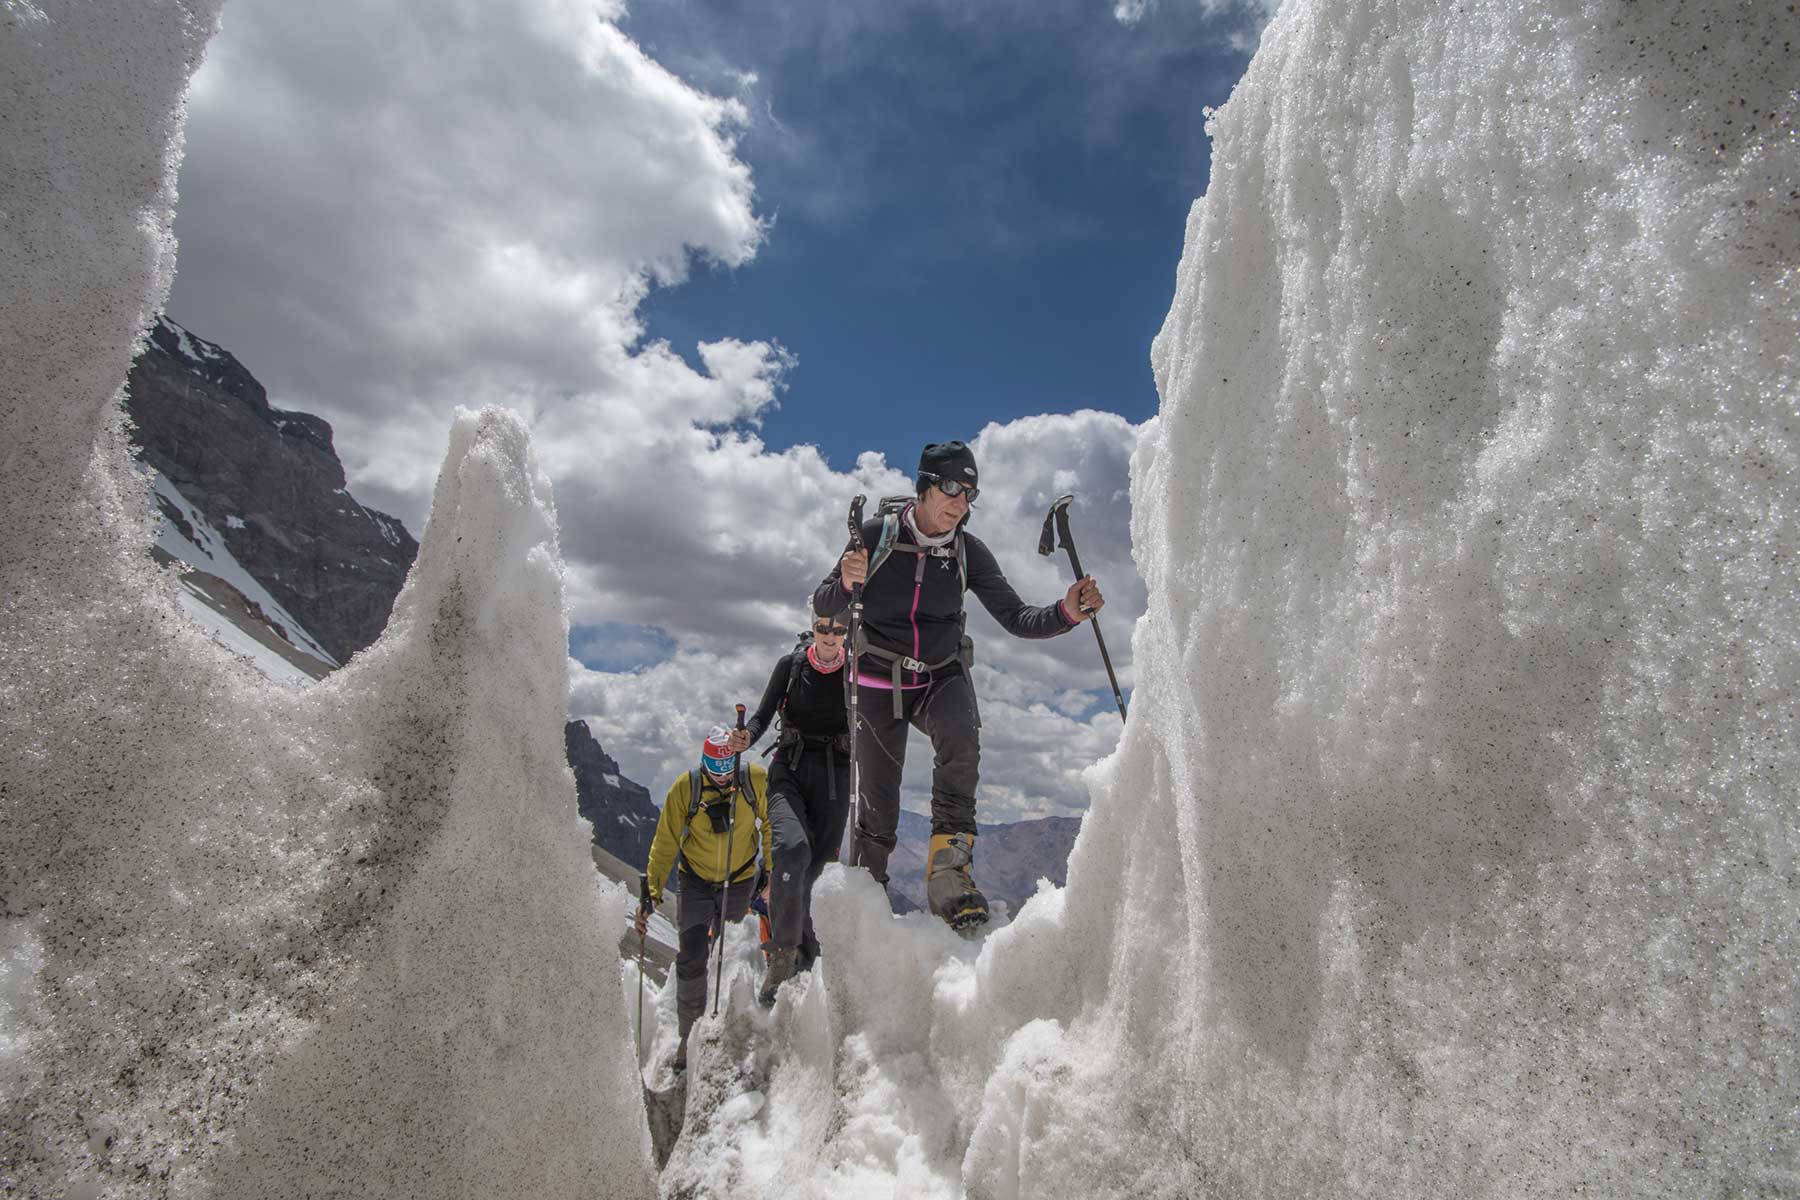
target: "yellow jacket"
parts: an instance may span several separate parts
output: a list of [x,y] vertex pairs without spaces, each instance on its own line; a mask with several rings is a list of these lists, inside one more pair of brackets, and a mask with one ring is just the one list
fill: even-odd
[[[726,877],[727,834],[714,832],[704,806],[727,794],[701,772],[701,802],[690,825],[690,774],[680,775],[667,793],[652,844],[647,869],[652,901],[661,904],[663,885],[680,851],[687,871],[709,882],[722,882]],[[740,791],[735,798],[733,830],[729,838],[732,881],[754,877],[752,868],[759,853],[768,862],[769,834],[767,805],[768,771],[760,764],[748,764],[749,796]]]

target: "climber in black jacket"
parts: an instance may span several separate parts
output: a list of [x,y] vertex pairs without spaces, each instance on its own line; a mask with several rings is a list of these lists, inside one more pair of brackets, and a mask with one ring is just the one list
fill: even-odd
[[760,738],[779,711],[782,729],[769,772],[768,804],[771,842],[768,964],[758,999],[771,1006],[781,985],[797,971],[808,970],[820,952],[810,913],[812,889],[824,866],[837,858],[850,803],[848,724],[844,676],[846,627],[835,616],[818,616],[813,620],[811,640],[778,660],[756,713],[746,722],[751,744]]
[[988,905],[970,875],[977,824],[975,793],[979,778],[979,716],[970,673],[972,646],[964,631],[964,590],[972,591],[1005,631],[1022,638],[1049,638],[1069,631],[1099,611],[1105,602],[1092,576],[1077,580],[1058,603],[1027,606],[1009,584],[988,547],[965,527],[979,489],[974,455],[961,441],[925,446],[915,482],[915,499],[899,511],[865,523],[861,541],[875,556],[851,543],[814,595],[814,612],[834,615],[846,612],[854,585],[863,582],[862,646],[856,649],[860,727],[856,732],[860,792],[850,860],[887,884],[887,862],[895,843],[901,779],[909,723],[927,735],[933,745],[932,834],[927,854],[926,891],[933,913],[958,928],[986,922]]

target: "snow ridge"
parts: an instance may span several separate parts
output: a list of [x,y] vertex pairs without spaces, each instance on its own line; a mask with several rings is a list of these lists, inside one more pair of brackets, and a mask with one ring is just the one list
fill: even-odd
[[489,409],[459,416],[416,563],[382,640],[307,695],[307,715],[339,750],[331,769],[364,785],[357,850],[366,869],[325,895],[327,925],[359,929],[355,966],[303,1047],[276,1065],[217,1174],[216,1191],[229,1196],[448,1194],[576,1195],[603,1184],[618,1194],[650,1194],[641,1112],[629,1064],[629,1034],[616,993],[616,922],[630,904],[624,890],[596,876],[559,734],[566,705],[566,640],[554,514],[522,420]]
[[558,735],[566,709],[566,648],[554,514],[521,421],[500,413],[459,419],[424,548],[386,636],[353,664],[304,693],[275,687],[196,630],[175,605],[175,582],[142,551],[151,536],[149,486],[130,461],[119,402],[131,352],[167,293],[181,98],[216,15],[212,4],[54,5],[27,35],[0,39],[0,71],[13,86],[6,149],[17,169],[0,173],[12,349],[0,377],[0,480],[10,519],[0,525],[0,828],[0,1129],[0,1193],[26,1195],[234,1197],[415,1194],[652,1195],[647,1138],[636,1093],[611,931],[628,898],[595,876]]

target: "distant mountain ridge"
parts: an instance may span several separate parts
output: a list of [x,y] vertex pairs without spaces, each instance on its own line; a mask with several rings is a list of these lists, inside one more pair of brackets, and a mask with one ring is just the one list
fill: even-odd
[[[978,824],[973,873],[977,886],[990,901],[1004,901],[1013,914],[1036,892],[1040,878],[1059,886],[1066,884],[1068,857],[1082,823],[1079,817],[1046,817],[994,825]],[[924,882],[925,854],[931,831],[930,817],[902,810],[897,828],[898,843],[889,861],[889,894],[896,910],[923,910],[926,906]]]

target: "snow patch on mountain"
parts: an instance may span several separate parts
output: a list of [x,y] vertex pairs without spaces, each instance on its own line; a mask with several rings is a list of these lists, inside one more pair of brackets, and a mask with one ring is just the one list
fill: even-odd
[[203,365],[224,358],[222,350],[217,345],[195,335],[165,315],[160,313],[155,321],[157,325],[173,334],[180,354],[197,365]]
[[[340,665],[268,591],[231,554],[227,544],[196,506],[192,505],[162,473],[146,467],[159,518],[154,545],[170,558],[224,581],[237,591],[282,639],[330,669]],[[226,523],[242,529],[242,519],[228,518]],[[293,671],[283,664],[285,674]]]

